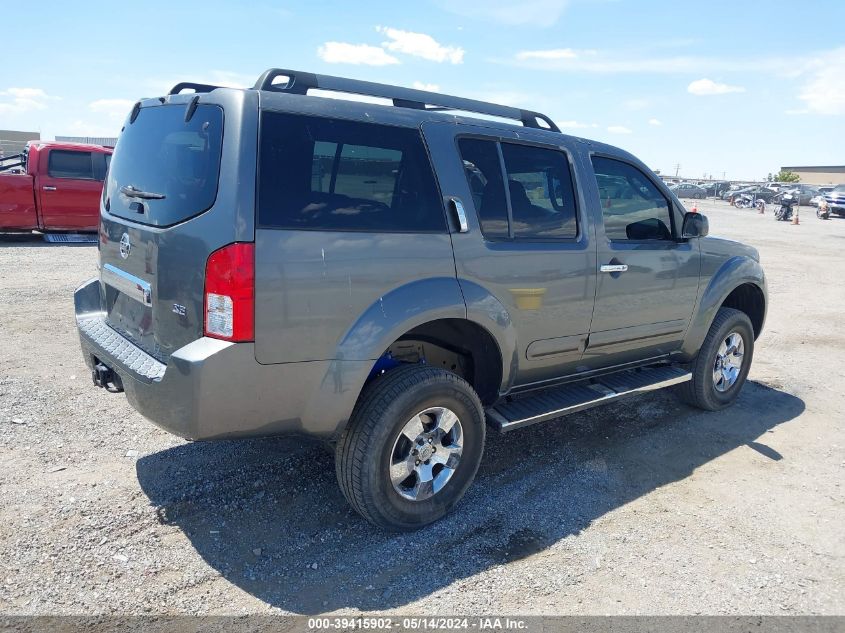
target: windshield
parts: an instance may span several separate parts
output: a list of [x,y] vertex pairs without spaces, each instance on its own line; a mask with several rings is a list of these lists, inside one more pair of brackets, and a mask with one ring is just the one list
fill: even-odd
[[168,226],[197,215],[209,209],[216,199],[223,137],[223,110],[215,105],[198,105],[189,121],[185,121],[186,105],[168,105],[142,108],[134,122],[126,125],[116,145],[110,166],[104,197],[106,209],[112,214],[141,223],[159,226]]

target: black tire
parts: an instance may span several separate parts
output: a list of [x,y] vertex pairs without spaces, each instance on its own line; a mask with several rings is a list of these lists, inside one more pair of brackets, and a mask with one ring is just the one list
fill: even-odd
[[[336,474],[341,490],[351,506],[370,523],[388,530],[405,531],[419,529],[445,516],[462,497],[474,478],[482,458],[485,435],[484,412],[477,394],[467,382],[452,372],[422,365],[412,365],[393,370],[371,383],[362,394],[336,449]],[[398,493],[390,479],[389,470],[393,448],[405,424],[414,416],[430,407],[447,407],[459,417],[463,435],[463,450],[456,468],[442,489],[424,500],[409,500]]]
[[[739,310],[728,308],[721,308],[714,319],[696,358],[691,365],[692,379],[675,387],[675,392],[681,400],[700,409],[715,411],[731,406],[738,396],[745,382],[753,359],[754,341],[753,327],[747,315]],[[734,384],[724,391],[717,390],[714,381],[713,376],[717,353],[721,344],[733,331],[739,334],[744,346],[744,354],[739,374]]]

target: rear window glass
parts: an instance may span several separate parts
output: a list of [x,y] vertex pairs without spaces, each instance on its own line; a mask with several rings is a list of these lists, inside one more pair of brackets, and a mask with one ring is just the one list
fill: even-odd
[[57,178],[86,179],[94,179],[92,156],[91,152],[55,150],[50,150],[48,162],[48,172],[49,176]]
[[417,130],[264,111],[262,118],[259,177],[259,224],[265,227],[290,229],[385,232],[440,232],[446,230],[444,213],[428,158]]
[[159,226],[172,225],[204,212],[213,205],[217,194],[223,134],[223,111],[219,106],[200,104],[189,121],[185,121],[186,105],[171,105],[142,108],[134,122],[126,125],[117,142],[109,167],[107,182],[104,192],[107,208],[111,213],[137,222]]

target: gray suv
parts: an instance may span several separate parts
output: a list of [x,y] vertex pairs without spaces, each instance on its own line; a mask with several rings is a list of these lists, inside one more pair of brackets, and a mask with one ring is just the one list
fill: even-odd
[[[505,432],[669,385],[688,403],[712,411],[731,405],[744,384],[766,313],[766,285],[756,249],[709,236],[706,217],[685,211],[678,199],[640,160],[613,146],[561,134],[549,117],[535,112],[411,89],[272,68],[247,90],[181,83],[165,96],[135,103],[117,143],[102,196],[99,235],[99,275],[75,291],[75,312],[84,356],[96,385],[125,393],[133,407],[162,428],[192,441],[298,433],[322,439],[335,448],[337,480],[350,504],[370,522],[389,529],[416,529],[442,517],[459,501],[474,478],[482,456],[486,427]],[[384,106],[309,95],[315,89],[389,99]]]

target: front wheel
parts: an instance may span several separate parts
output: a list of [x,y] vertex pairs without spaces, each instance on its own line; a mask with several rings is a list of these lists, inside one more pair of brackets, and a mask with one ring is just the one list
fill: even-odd
[[739,310],[728,308],[720,308],[692,366],[692,379],[676,387],[676,393],[687,403],[702,409],[714,411],[730,406],[737,398],[746,380],[753,357],[754,343],[753,327],[747,315]]
[[336,473],[341,490],[352,507],[374,525],[391,530],[415,530],[440,519],[461,499],[474,478],[482,457],[485,433],[483,408],[473,388],[459,376],[446,370],[419,365],[396,368],[366,387],[336,448]]

